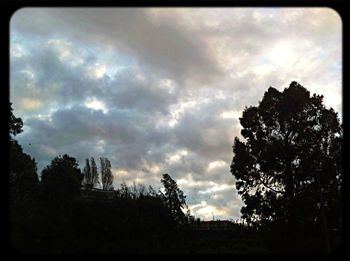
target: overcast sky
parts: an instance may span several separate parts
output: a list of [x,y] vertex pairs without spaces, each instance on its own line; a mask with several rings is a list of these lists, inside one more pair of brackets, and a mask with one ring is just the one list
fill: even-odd
[[11,19],[10,52],[10,99],[13,103],[14,113],[24,120],[24,132],[17,137],[25,152],[36,158],[39,173],[56,155],[67,154],[76,157],[82,170],[85,158],[93,156],[99,165],[99,157],[107,157],[111,161],[115,188],[123,181],[130,185],[134,182],[161,188],[160,180],[163,173],[170,173],[187,196],[187,202],[195,216],[204,219],[230,219],[239,219],[242,202],[234,186],[235,181],[229,167],[233,157],[232,146],[235,137],[240,135],[239,118],[245,106],[257,105],[270,85],[281,91],[295,80],[314,93],[325,95],[325,104],[341,114],[342,100],[341,20],[334,10],[323,8],[114,8],[25,8],[16,12]]

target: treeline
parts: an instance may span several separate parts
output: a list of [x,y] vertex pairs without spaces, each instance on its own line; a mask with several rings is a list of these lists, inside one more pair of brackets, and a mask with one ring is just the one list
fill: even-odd
[[[114,189],[110,160],[100,157],[100,177],[94,158],[87,159],[82,173],[75,158],[65,155],[56,157],[42,172],[40,182],[37,177],[35,160],[25,153],[13,137],[22,131],[23,122],[10,113],[10,181],[11,231],[13,245],[24,251],[51,253],[81,252],[102,253],[110,252],[205,253],[330,253],[342,251],[343,229],[343,127],[336,112],[325,107],[322,95],[311,94],[308,90],[297,82],[293,82],[281,92],[271,86],[265,93],[258,105],[245,108],[239,121],[242,126],[241,134],[245,139],[234,138],[233,157],[230,169],[235,181],[236,188],[245,205],[241,208],[242,219],[247,226],[237,226],[236,232],[209,231],[199,232],[192,229],[195,219],[188,210],[185,196],[176,183],[167,173],[162,176],[163,189],[156,191],[150,186],[147,191],[143,185],[129,187],[123,182],[119,188]],[[100,185],[103,193],[93,190]]]
[[[35,159],[24,153],[22,148],[13,137],[22,131],[23,123],[21,119],[14,116],[11,108],[10,127],[10,239],[14,250],[25,253],[154,253],[177,253],[183,251],[184,243],[180,238],[184,230],[188,229],[195,220],[187,208],[184,194],[178,187],[175,181],[167,174],[163,174],[161,181],[165,190],[154,190],[152,186],[146,187],[141,184],[128,187],[123,181],[119,188],[114,189],[110,161],[106,158],[101,158],[99,171],[94,158],[86,159],[85,166],[82,173],[79,167],[77,160],[69,155],[57,156],[42,171],[40,181],[38,177]],[[102,193],[95,190],[101,180]]]
[[[12,182],[10,226],[11,243],[15,250],[24,253],[178,253],[185,246],[180,238],[184,230],[189,229],[195,218],[188,213],[183,213],[186,207],[185,196],[176,183],[168,174],[163,174],[161,181],[165,189],[156,191],[150,186],[146,189],[143,184],[128,186],[123,182],[120,187],[114,190],[97,191],[86,185],[88,181],[80,171],[76,159],[67,155],[55,157],[42,172],[41,181],[27,183],[16,174],[12,173],[23,186]],[[109,168],[108,162],[105,169]]]
[[[237,224],[235,232],[201,231],[194,229],[200,220],[191,215],[186,203],[186,196],[169,174],[163,174],[161,180],[163,188],[156,190],[152,187],[134,183],[130,187],[123,181],[118,188],[113,188],[113,179],[110,161],[105,158],[100,158],[100,170],[93,158],[86,159],[83,171],[80,170],[77,160],[69,155],[57,156],[42,171],[40,181],[38,178],[36,160],[26,153],[13,137],[22,131],[23,123],[21,119],[14,116],[11,108],[10,123],[10,225],[9,229],[11,246],[14,251],[21,253],[66,254],[75,253],[79,254],[130,253],[176,253],[236,253],[240,254],[253,253],[263,253],[267,251],[260,238],[255,232]],[[94,189],[100,186],[99,180],[102,184],[101,189]]]
[[[25,204],[12,206],[11,217],[11,238],[13,247],[19,252],[28,253],[46,253],[50,254],[69,253],[96,253],[100,254],[107,253],[179,253],[189,251],[183,239],[185,231],[189,231],[191,223],[195,219],[191,216],[185,214],[180,210],[182,202],[177,198],[179,189],[175,187],[168,188],[164,193],[158,193],[151,186],[147,191],[142,185],[129,187],[123,182],[121,187],[112,192],[98,192],[94,190],[85,189],[74,195],[68,190],[47,191],[45,185],[40,185],[38,190],[33,193],[31,199],[27,199]],[[169,175],[163,175],[162,182],[167,185],[173,183]],[[85,192],[89,198],[83,197]],[[113,195],[110,199],[105,196]]]

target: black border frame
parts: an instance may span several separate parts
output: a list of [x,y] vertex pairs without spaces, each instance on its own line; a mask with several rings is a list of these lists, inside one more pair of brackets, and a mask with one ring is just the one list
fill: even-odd
[[[74,0],[70,1],[66,0],[55,0],[51,1],[43,0],[0,0],[0,28],[3,39],[0,43],[0,52],[4,69],[0,91],[1,95],[0,110],[2,118],[4,123],[0,129],[2,133],[1,146],[7,157],[1,157],[5,162],[1,165],[8,167],[8,158],[9,144],[8,127],[9,112],[8,103],[10,99],[9,95],[10,83],[10,57],[9,53],[10,43],[10,21],[13,14],[18,10],[25,7],[137,7],[238,7],[327,7],[332,9],[338,13],[342,21],[342,94],[343,100],[342,105],[344,138],[343,143],[343,178],[344,182],[343,193],[343,220],[346,221],[347,213],[345,208],[346,200],[346,191],[348,179],[345,173],[349,172],[349,159],[347,162],[346,157],[349,153],[348,149],[350,129],[349,128],[349,110],[350,112],[349,100],[350,96],[349,91],[349,60],[350,56],[349,49],[350,1],[346,0],[246,0],[235,0],[229,1],[225,0],[209,1],[191,0],[193,1],[179,0],[166,0],[162,1],[158,0],[148,0],[142,1],[132,0],[126,1],[100,0],[102,1],[92,0]],[[346,222],[344,222],[343,243],[335,255],[344,254],[346,237],[345,231],[347,227]],[[5,241],[9,244],[5,247],[11,255],[16,254],[21,254],[12,249],[9,234],[5,234]],[[2,190],[5,194],[1,199],[7,199],[4,203],[8,205],[8,176],[4,172],[7,188]],[[9,223],[6,223],[7,227],[9,227]]]

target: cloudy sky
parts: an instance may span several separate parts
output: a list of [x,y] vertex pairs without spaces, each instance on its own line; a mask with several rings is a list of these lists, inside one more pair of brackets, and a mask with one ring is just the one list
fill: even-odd
[[130,185],[134,182],[161,188],[160,180],[163,173],[170,173],[187,196],[187,201],[194,215],[203,219],[212,219],[212,214],[218,219],[235,219],[240,217],[241,200],[235,189],[235,181],[229,169],[232,158],[232,144],[235,137],[240,135],[239,118],[245,106],[256,105],[270,85],[282,91],[294,79],[314,93],[325,95],[325,104],[341,114],[342,97],[341,60],[341,20],[334,10],[323,8],[110,8],[23,8],[13,15],[10,26],[10,99],[13,103],[14,113],[24,120],[24,132],[16,137],[25,150],[37,160],[39,173],[55,156],[66,153],[77,158],[82,169],[86,157],[108,157],[111,161],[115,188],[123,181]]

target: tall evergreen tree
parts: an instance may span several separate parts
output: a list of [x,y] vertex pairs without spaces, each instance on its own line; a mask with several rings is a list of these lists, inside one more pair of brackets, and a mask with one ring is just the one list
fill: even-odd
[[182,209],[186,207],[187,207],[185,199],[186,199],[186,197],[183,192],[183,191],[178,188],[176,181],[171,178],[169,174],[163,174],[163,176],[161,180],[161,182],[164,186],[165,192],[162,196],[163,201],[165,205],[169,208],[174,219],[177,223],[181,225],[185,223],[186,222],[186,218],[184,213]]

